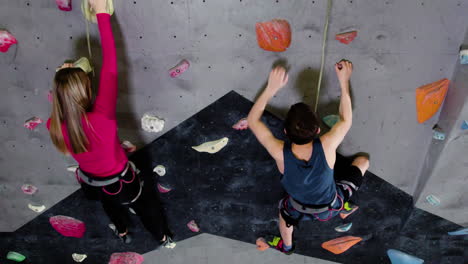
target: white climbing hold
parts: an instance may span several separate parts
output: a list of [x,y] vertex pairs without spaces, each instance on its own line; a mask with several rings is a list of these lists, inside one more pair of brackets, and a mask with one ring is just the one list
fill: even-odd
[[72,257],[75,262],[80,262],[84,261],[87,257],[88,256],[84,254],[80,254],[74,253],[73,252]]
[[199,232],[200,230],[199,226],[198,226],[194,220],[191,220],[188,224],[187,222],[187,227],[193,232]]
[[73,65],[74,68],[78,68],[82,69],[85,73],[90,73],[94,70],[93,69],[89,61],[86,57],[81,57],[81,58],[74,62]]
[[162,165],[158,165],[152,170],[160,176],[164,176],[166,173],[166,168]]
[[67,171],[75,173],[78,169],[80,167],[77,165],[71,165],[67,167]]
[[173,189],[166,187],[165,187],[158,183],[157,186],[159,192],[162,193],[167,193],[171,191]]
[[39,124],[43,123],[42,119],[38,117],[33,117],[25,121],[24,125],[23,125],[24,127],[29,129],[30,130],[34,130]]
[[38,188],[30,184],[24,184],[21,188],[23,192],[23,193],[31,195],[35,193],[38,189]]
[[163,130],[164,126],[164,120],[159,118],[156,116],[149,113],[145,113],[141,120],[143,130],[147,132],[159,132]]
[[345,232],[349,231],[352,226],[352,223],[347,223],[349,224],[344,224],[336,227],[335,230],[335,231],[340,232]]
[[[95,23],[97,23],[97,19],[95,11],[91,9],[91,7],[89,4],[88,0],[83,0],[82,2],[81,9],[84,16],[88,21]],[[106,7],[106,13],[113,15],[114,11],[113,0],[107,0]]]
[[217,140],[203,143],[203,144],[196,146],[192,146],[193,149],[199,152],[206,152],[212,154],[216,153],[226,146],[229,140],[227,137],[224,137],[224,138]]
[[129,208],[129,212],[135,215],[136,215],[136,213],[133,208],[129,207],[128,210]]
[[43,205],[37,206],[31,205],[33,204],[28,204],[28,207],[33,211],[39,213],[45,210],[46,207]]

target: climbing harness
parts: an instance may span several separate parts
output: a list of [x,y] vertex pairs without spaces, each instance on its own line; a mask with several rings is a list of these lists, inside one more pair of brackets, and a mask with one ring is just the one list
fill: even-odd
[[332,0],[328,0],[327,3],[327,9],[325,22],[323,34],[322,50],[321,59],[321,64],[318,81],[317,90],[316,96],[315,107],[314,111],[317,112],[318,103],[319,99],[321,85],[323,72],[325,59],[325,54],[327,37],[329,21],[329,18],[332,5]]
[[[283,204],[281,212],[282,216],[286,215],[286,217],[291,218],[286,211],[288,200],[291,204],[293,209],[303,214],[312,215],[319,221],[327,221],[331,219],[333,212],[335,212],[343,210],[344,202],[342,197],[336,193],[334,198],[332,202],[328,205],[319,205],[321,206],[313,205],[309,205],[301,203],[294,199],[289,195],[283,200]],[[336,200],[341,200],[341,205],[339,209],[332,209],[333,205],[338,201]],[[327,211],[329,212],[328,217],[324,219],[318,217],[318,215]],[[298,219],[294,219],[294,223],[295,221],[299,222],[302,216]],[[286,223],[287,222],[285,218]]]
[[[142,181],[135,175],[139,173],[139,171],[136,167],[133,162],[129,161],[126,166],[123,172],[115,176],[110,178],[100,179],[96,177],[90,177],[84,173],[78,168],[75,172],[76,177],[78,182],[82,182],[91,186],[96,187],[101,187],[103,192],[109,195],[117,195],[122,191],[124,182],[126,184],[132,183],[137,177],[140,186],[139,191],[135,198],[129,202],[121,203],[124,204],[129,204],[134,202],[140,197],[144,183],[144,181]],[[105,187],[115,183],[119,181],[120,185],[118,192],[112,193],[106,190]],[[132,179],[128,181],[124,180],[123,178],[127,173],[130,168],[132,175]]]

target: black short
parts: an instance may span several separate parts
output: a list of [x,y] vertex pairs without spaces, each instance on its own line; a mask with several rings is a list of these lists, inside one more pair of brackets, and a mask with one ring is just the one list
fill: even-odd
[[358,167],[353,165],[343,168],[339,168],[334,170],[334,175],[337,188],[339,188],[342,190],[344,197],[343,196],[344,201],[348,201],[353,194],[355,192],[359,189],[362,184],[363,179],[363,175],[361,171]]

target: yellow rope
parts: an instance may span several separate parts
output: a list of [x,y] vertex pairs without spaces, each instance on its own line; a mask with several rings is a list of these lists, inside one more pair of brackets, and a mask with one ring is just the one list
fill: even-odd
[[325,54],[327,37],[329,20],[330,13],[332,5],[332,0],[328,0],[327,5],[327,10],[324,28],[323,34],[322,51],[321,60],[321,64],[318,81],[316,98],[315,105],[315,112],[317,111],[319,98],[321,85],[323,72],[325,59]]

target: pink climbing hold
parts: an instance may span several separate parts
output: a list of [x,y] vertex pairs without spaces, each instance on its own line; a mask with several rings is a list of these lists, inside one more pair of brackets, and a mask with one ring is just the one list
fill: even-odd
[[71,11],[72,9],[72,0],[56,0],[56,3],[59,9],[63,11]]
[[239,120],[236,124],[232,126],[233,129],[238,130],[243,130],[248,129],[248,122],[246,118],[243,118]]
[[23,192],[24,193],[30,195],[34,194],[38,189],[38,188],[30,184],[24,184],[21,188]]
[[24,127],[29,129],[30,130],[34,130],[39,124],[43,123],[43,120],[37,117],[33,117],[25,121],[24,125],[23,125]]
[[199,232],[200,230],[199,226],[198,226],[194,220],[190,221],[187,225],[187,227],[193,232]]
[[179,76],[189,68],[190,64],[187,60],[183,60],[174,67],[169,70],[170,75],[173,79],[174,78]]
[[59,215],[57,216],[50,217],[49,221],[53,228],[62,235],[68,237],[74,237],[79,238],[83,237],[84,234],[86,230],[85,223],[72,217],[65,216],[61,215]]
[[158,183],[157,186],[159,192],[162,193],[167,193],[171,191],[173,189],[166,187],[165,187]]
[[49,91],[47,95],[47,98],[50,103],[54,102],[53,101],[53,96],[52,91]]
[[7,52],[11,45],[16,44],[17,44],[17,41],[15,37],[7,31],[5,30],[0,30],[0,52],[4,52],[3,53]]
[[125,252],[121,253],[114,253],[112,254],[110,259],[109,264],[139,264],[143,263],[144,259],[145,258],[141,255],[137,253],[133,252]]

